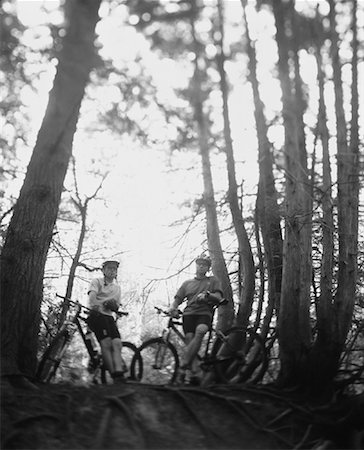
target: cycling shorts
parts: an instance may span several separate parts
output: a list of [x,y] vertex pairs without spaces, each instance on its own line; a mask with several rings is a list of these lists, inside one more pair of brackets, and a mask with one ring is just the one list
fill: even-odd
[[190,333],[195,333],[196,328],[200,324],[206,324],[208,327],[208,329],[211,329],[212,323],[212,318],[208,315],[196,315],[190,314],[192,315],[184,315],[182,319],[183,323],[183,330],[185,334]]
[[115,320],[112,316],[99,313],[93,313],[92,311],[87,319],[87,323],[89,327],[94,333],[96,337],[99,342],[108,337],[112,339],[120,338],[120,334],[116,324]]

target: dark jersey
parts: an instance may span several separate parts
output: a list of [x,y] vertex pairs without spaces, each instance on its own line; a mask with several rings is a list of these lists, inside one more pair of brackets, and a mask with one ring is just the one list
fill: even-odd
[[187,305],[183,313],[185,315],[189,315],[193,314],[200,315],[207,315],[212,316],[212,306],[205,301],[201,300],[199,301],[195,299],[201,292],[208,291],[212,294],[219,292],[223,295],[221,287],[219,280],[213,276],[210,277],[204,277],[200,279],[194,278],[183,282],[181,286],[176,293],[175,297],[181,300],[187,299]]

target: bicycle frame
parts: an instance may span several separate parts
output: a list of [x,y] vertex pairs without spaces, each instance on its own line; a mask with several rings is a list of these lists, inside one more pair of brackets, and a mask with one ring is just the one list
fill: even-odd
[[[264,342],[254,330],[246,327],[234,327],[224,332],[217,330],[212,326],[205,334],[199,353],[197,357],[200,368],[204,373],[202,384],[207,385],[214,379],[228,383],[251,380],[253,382],[261,380],[266,368],[266,353]],[[160,335],[145,340],[139,348],[140,353],[145,362],[143,378],[147,383],[158,384],[174,383],[178,372],[180,358],[176,341],[171,337],[176,336],[179,343],[187,344],[184,334],[179,328],[182,324],[180,320],[171,317],[169,312],[155,306],[158,313],[168,317],[168,323]],[[213,314],[215,314],[217,307],[224,303],[213,304]]]
[[[41,381],[48,382],[54,378],[64,356],[75,333],[78,331],[85,346],[89,359],[89,363],[87,367],[88,372],[92,375],[94,383],[99,384],[100,379],[103,384],[108,383],[107,379],[110,375],[103,363],[100,345],[94,344],[90,338],[89,331],[92,333],[88,325],[86,312],[91,310],[78,302],[57,294],[56,295],[73,307],[67,312],[67,320],[65,320],[57,334],[48,346],[38,364],[37,375]],[[122,341],[122,353],[121,357],[123,366],[123,373],[127,374],[127,379],[138,380],[141,378],[142,368],[142,361],[137,348],[133,343],[126,341]],[[126,312],[116,312],[118,317],[129,314]],[[88,327],[86,333],[85,323]],[[135,361],[132,366],[131,361]]]
[[172,333],[173,331],[179,339],[184,343],[185,343],[185,338],[181,331],[176,327],[182,325],[182,322],[177,321],[177,320],[170,317],[168,323],[167,327],[163,330],[162,335],[163,340],[167,342],[170,342],[170,337]]
[[[61,296],[56,293],[56,296],[63,299],[68,303],[76,307],[76,311],[73,315],[72,320],[66,320],[62,326],[60,330],[68,329],[72,324],[76,325],[76,328],[80,334],[85,345],[91,358],[92,358],[94,353],[95,349],[89,348],[89,344],[86,338],[86,334],[85,333],[82,324],[81,326],[81,321],[87,324],[87,318],[82,316],[81,315],[82,309],[89,312],[93,311],[91,309],[81,304],[77,301],[74,301],[66,297]],[[126,312],[117,312],[117,318],[129,314]],[[74,332],[71,333],[74,334]]]
[[[166,342],[171,342],[171,338],[172,332],[177,336],[180,341],[186,344],[186,340],[184,334],[176,327],[182,325],[182,322],[169,316],[169,320],[167,326],[162,333],[162,339]],[[206,345],[204,350],[203,355],[198,354],[197,357],[200,361],[207,361],[209,357],[209,350],[212,339],[212,335],[217,332],[214,327],[211,327],[208,332],[206,341]],[[167,312],[157,307],[155,307],[159,314],[162,313],[168,316]],[[160,353],[160,349],[156,355],[156,366],[157,364],[157,358],[159,359],[163,357]],[[217,306],[215,306],[213,312],[213,318],[215,313]]]
[[[70,336],[67,342],[70,342],[76,330],[79,332],[80,335],[89,355],[92,362],[96,364],[100,356],[99,352],[95,350],[86,338],[86,335],[81,324],[81,320],[86,323],[86,318],[81,316],[82,309],[88,310],[90,309],[82,305],[78,302],[76,302],[66,297],[63,297],[57,294],[56,296],[64,299],[68,303],[75,306],[76,310],[71,319],[65,321],[60,330],[67,330],[68,333],[71,330]],[[75,331],[71,329],[76,326]]]

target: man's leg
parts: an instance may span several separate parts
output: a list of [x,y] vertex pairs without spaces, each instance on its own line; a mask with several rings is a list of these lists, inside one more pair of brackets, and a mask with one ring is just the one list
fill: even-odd
[[194,337],[194,333],[190,332],[185,334],[185,347],[183,356],[182,361],[182,367],[185,367],[189,365],[188,361],[189,355],[187,351],[188,348],[192,341]]
[[120,338],[114,338],[112,341],[112,358],[114,370],[116,372],[123,372],[124,366],[123,368],[122,357],[122,342]]
[[178,371],[177,380],[177,384],[184,384],[186,379],[187,369],[188,369],[187,365],[186,356],[186,351],[187,347],[193,339],[194,335],[194,333],[190,332],[186,332],[185,335],[185,346],[181,362],[181,364]]
[[112,350],[112,341],[110,337],[106,337],[100,341],[100,344],[103,361],[105,365],[107,370],[112,374],[113,374],[115,370],[113,361]]
[[[208,325],[202,323],[197,326],[195,332],[192,336],[192,339],[187,343],[185,351],[184,360],[185,365],[191,366],[197,355],[200,349],[203,339],[209,328]],[[186,337],[187,339],[187,334]]]

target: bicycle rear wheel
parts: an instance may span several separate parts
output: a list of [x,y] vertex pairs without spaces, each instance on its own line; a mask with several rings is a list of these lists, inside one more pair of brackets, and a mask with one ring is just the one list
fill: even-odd
[[245,382],[256,383],[262,379],[267,368],[268,361],[264,343],[260,336],[252,330],[235,327],[224,333],[224,336],[218,336],[213,347],[211,356],[215,360],[214,365],[219,378],[222,382],[229,383],[241,383]]
[[68,334],[66,330],[64,330],[57,335],[46,350],[41,359],[38,366],[36,377],[40,382],[48,383],[54,380],[57,370],[60,364],[66,348],[67,346]]
[[[122,343],[122,350],[121,354],[124,367],[124,376],[126,380],[140,381],[142,374],[142,359],[139,351],[137,347],[130,342],[124,341]],[[106,384],[111,383],[111,377],[108,371],[102,365],[101,372],[101,383]]]
[[179,358],[176,348],[169,342],[167,342],[161,338],[153,338],[143,343],[139,348],[140,354],[142,358],[142,374],[140,380],[141,382],[146,383],[160,385],[172,384],[176,380],[179,363]]

